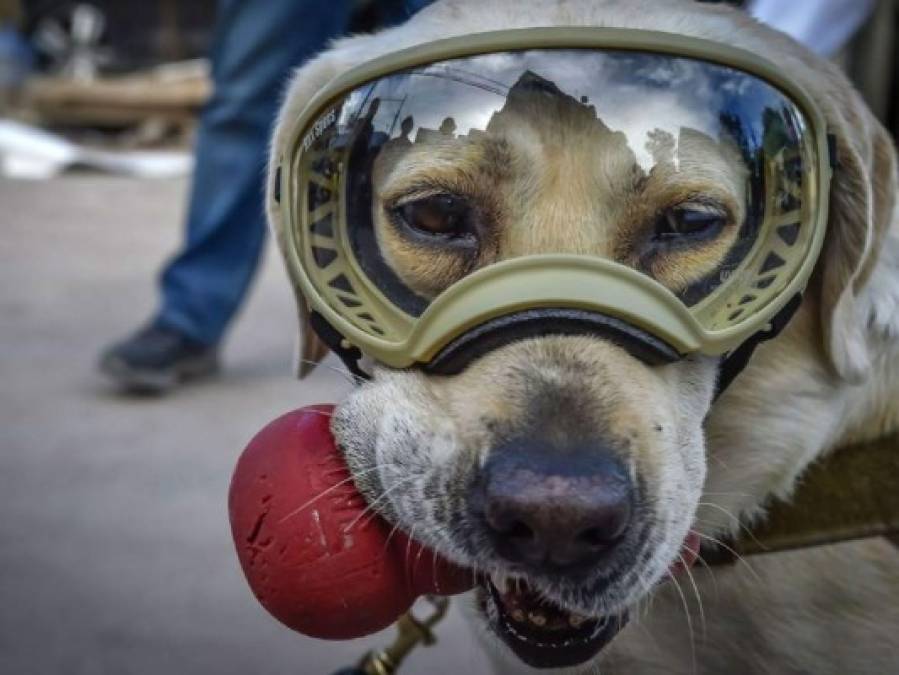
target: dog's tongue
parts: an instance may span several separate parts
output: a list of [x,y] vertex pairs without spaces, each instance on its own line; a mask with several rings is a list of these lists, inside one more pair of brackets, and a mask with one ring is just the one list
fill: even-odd
[[332,406],[314,406],[293,411],[271,422],[254,437],[241,456],[234,473],[229,494],[229,511],[232,533],[242,567],[254,595],[267,610],[287,626],[309,636],[328,639],[347,639],[363,636],[391,625],[422,593],[449,595],[466,591],[474,585],[471,572],[457,568],[399,532],[393,533],[383,520],[367,511],[328,429]]
[[673,577],[674,576],[687,570],[693,566],[698,559],[700,546],[700,536],[691,530],[685,539],[682,546],[679,558],[670,566],[669,571]]

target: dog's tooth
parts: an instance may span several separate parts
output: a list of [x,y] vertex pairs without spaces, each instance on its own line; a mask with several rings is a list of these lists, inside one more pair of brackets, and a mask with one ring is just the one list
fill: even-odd
[[589,618],[582,615],[574,613],[571,613],[569,617],[569,624],[574,628],[578,628],[586,622]]
[[528,618],[530,622],[540,627],[544,626],[548,622],[545,616],[539,613],[535,612],[528,612]]
[[506,584],[506,576],[498,572],[493,572],[489,575],[491,581],[496,589],[502,593],[505,592]]
[[516,588],[516,583],[514,579],[503,572],[498,571],[490,573],[490,580],[498,591],[502,594],[509,594],[514,592]]

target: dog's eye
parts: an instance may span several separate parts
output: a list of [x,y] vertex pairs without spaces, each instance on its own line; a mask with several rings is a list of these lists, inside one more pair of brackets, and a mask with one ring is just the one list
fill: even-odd
[[464,199],[453,195],[443,194],[437,194],[401,204],[393,209],[394,213],[409,227],[421,233],[443,237],[472,236],[472,206]]
[[655,238],[662,241],[669,241],[680,238],[699,239],[711,238],[720,233],[728,221],[727,214],[719,206],[701,203],[686,203],[668,209],[661,215],[656,223]]

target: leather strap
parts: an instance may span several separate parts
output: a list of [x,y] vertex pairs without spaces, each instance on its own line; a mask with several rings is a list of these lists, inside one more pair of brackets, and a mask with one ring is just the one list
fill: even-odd
[[840,448],[808,469],[790,502],[772,501],[765,520],[735,540],[726,543],[732,552],[720,547],[703,547],[701,555],[708,564],[731,563],[739,556],[778,552],[877,536],[886,536],[899,546],[899,432],[871,442]]

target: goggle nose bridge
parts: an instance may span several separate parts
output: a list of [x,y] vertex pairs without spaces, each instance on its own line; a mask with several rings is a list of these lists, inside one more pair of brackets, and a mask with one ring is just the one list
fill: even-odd
[[662,365],[680,360],[682,356],[677,350],[659,338],[620,319],[594,311],[565,308],[534,308],[507,314],[487,321],[450,340],[430,361],[422,366],[425,372],[440,375],[454,375],[460,373],[473,362],[488,353],[512,343],[526,339],[550,336],[590,336],[605,339],[620,347],[645,364],[653,366]]

